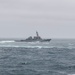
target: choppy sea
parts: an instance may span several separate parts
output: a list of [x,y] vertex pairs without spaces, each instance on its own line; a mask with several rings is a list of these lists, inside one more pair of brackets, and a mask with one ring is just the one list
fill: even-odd
[[53,39],[49,42],[33,42],[29,43],[25,42],[16,42],[13,40],[0,40],[0,75],[75,75],[75,39]]

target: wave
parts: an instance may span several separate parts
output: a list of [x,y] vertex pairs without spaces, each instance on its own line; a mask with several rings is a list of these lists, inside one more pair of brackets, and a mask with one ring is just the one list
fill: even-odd
[[75,74],[67,74],[70,75],[75,75]]
[[67,44],[70,46],[71,46],[75,45],[72,43]]
[[13,45],[0,45],[0,47],[10,47],[21,48],[19,47],[24,48],[28,48],[35,49],[33,48],[38,49],[51,49],[49,48],[53,49],[51,48],[57,49],[61,49],[59,50],[64,49],[75,49],[75,48],[63,47],[50,46],[25,46]]
[[13,47],[18,48],[22,47],[25,48],[29,48],[34,49],[32,48],[40,49],[44,49],[55,48],[59,48],[61,47],[49,46],[38,46],[40,45],[36,46],[28,46],[16,45],[2,45],[4,44],[0,45],[0,47]]
[[54,47],[44,46],[24,46],[12,45],[0,45],[0,47],[19,47],[30,48],[52,48]]
[[16,42],[13,40],[9,40],[11,41],[0,41],[0,43],[7,43]]

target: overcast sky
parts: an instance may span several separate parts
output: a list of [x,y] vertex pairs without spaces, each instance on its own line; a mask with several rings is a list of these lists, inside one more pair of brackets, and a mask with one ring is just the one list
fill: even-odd
[[75,0],[0,0],[0,38],[25,38],[31,35],[35,35],[35,34],[36,29],[39,33],[41,37],[46,38],[75,38]]

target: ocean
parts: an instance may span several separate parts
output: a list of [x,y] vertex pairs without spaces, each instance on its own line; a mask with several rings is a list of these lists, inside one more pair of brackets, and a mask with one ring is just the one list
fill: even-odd
[[2,40],[1,38],[0,43],[0,75],[75,75],[75,39],[53,39],[49,42],[30,42],[32,43],[28,42],[30,43],[24,42],[16,42],[13,40],[4,40],[4,39]]

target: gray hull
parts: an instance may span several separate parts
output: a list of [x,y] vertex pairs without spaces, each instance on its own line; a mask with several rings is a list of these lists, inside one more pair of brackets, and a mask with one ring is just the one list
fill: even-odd
[[32,39],[34,40],[14,40],[17,42],[35,42],[39,41],[40,42],[50,42],[51,40],[52,39],[48,39],[36,40]]

